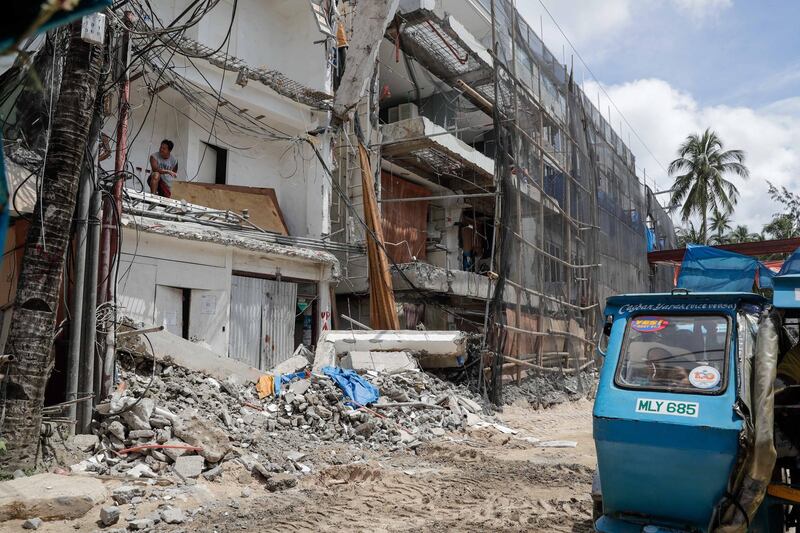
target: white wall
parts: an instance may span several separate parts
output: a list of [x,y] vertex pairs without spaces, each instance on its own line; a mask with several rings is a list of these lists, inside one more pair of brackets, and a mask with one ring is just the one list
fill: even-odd
[[[198,242],[141,232],[126,227],[123,233],[122,252],[119,266],[118,301],[124,315],[138,322],[160,325],[173,319],[163,310],[165,287],[192,289],[189,330],[190,338],[205,345],[217,353],[228,354],[231,287],[233,271],[246,274],[276,276],[315,282],[330,278],[330,268],[309,261],[270,256],[255,252],[231,248],[207,242]],[[162,306],[156,305],[158,288],[162,287]],[[172,301],[169,306],[172,312],[180,308],[179,302]],[[327,308],[320,310],[330,312],[329,303]],[[175,295],[174,300],[180,296],[176,290]]]

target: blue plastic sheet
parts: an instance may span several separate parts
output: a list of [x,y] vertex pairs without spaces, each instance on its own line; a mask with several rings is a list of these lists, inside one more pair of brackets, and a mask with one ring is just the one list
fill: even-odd
[[656,250],[656,237],[654,232],[651,228],[646,228],[647,248],[647,252],[651,252]]
[[363,406],[377,401],[379,397],[379,389],[352,370],[329,366],[323,368],[322,372],[331,378],[343,392],[345,396],[355,404]]
[[688,244],[686,250],[682,264],[677,286],[694,291],[709,292],[752,292],[757,270],[761,264],[754,258],[706,246]]
[[781,269],[777,275],[796,274],[800,274],[800,248],[796,249],[784,262]]

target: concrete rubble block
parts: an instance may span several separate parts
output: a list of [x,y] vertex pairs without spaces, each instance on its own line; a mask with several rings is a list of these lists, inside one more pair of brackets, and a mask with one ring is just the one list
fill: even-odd
[[105,500],[109,494],[102,481],[94,478],[65,476],[47,473],[0,482],[0,521],[38,517],[44,520],[76,519],[83,516],[91,509]]
[[135,485],[122,485],[112,491],[111,496],[114,501],[119,505],[130,504],[134,498],[140,498],[144,496],[145,492],[143,488]]
[[293,462],[297,462],[303,459],[306,455],[305,453],[297,451],[291,451],[286,454],[286,458]]
[[188,455],[184,455],[177,458],[173,466],[176,472],[183,478],[197,478],[202,472],[205,460],[202,456],[194,455],[190,456]]
[[266,481],[266,488],[271,492],[275,492],[285,490],[296,486],[297,482],[297,478],[290,474],[277,473],[279,474],[272,474]]
[[99,438],[97,435],[89,434],[80,434],[69,437],[67,444],[68,447],[77,449],[83,452],[90,452],[94,450],[99,443]]
[[150,398],[141,398],[137,403],[137,399],[130,397],[126,399],[126,407],[129,409],[122,413],[122,417],[130,430],[147,430],[151,429],[149,421],[152,415],[155,406],[154,401]]
[[470,399],[463,396],[458,396],[457,398],[459,403],[467,410],[472,413],[478,414],[482,412],[481,406],[476,402]]
[[132,531],[145,531],[150,529],[154,527],[155,523],[154,519],[148,518],[138,519],[132,520],[128,522],[128,529]]
[[22,525],[23,529],[33,530],[37,530],[43,523],[42,519],[38,517],[34,517],[36,518],[31,518],[26,520]]
[[300,371],[309,366],[309,360],[305,357],[301,355],[296,355],[276,365],[270,372],[273,374],[289,374]]
[[125,426],[120,422],[115,420],[109,424],[108,429],[109,434],[115,437],[120,441],[123,441],[125,438]]
[[182,412],[173,428],[174,434],[188,444],[202,448],[199,453],[210,463],[218,463],[231,449],[231,444],[228,435],[219,427],[201,417],[195,409],[187,409]]
[[109,526],[117,523],[120,517],[121,511],[119,507],[113,506],[107,506],[101,508],[100,513],[100,521],[103,526]]
[[416,361],[410,353],[403,351],[391,351],[387,352],[373,351],[349,351],[339,363],[342,368],[365,371],[388,372],[402,370],[412,370],[418,368]]
[[302,395],[306,393],[312,383],[306,379],[302,379],[292,382],[289,387],[289,391],[297,395]]
[[150,439],[154,437],[156,433],[152,430],[149,429],[145,430],[131,430],[128,435],[128,439]]
[[167,524],[179,524],[183,523],[186,519],[184,512],[179,508],[169,506],[165,508],[160,510],[159,512],[161,520]]
[[203,473],[204,478],[209,481],[213,481],[221,477],[223,472],[222,465],[217,465],[217,466]]
[[126,477],[139,478],[157,478],[158,476],[146,463],[140,463],[135,465],[131,468],[125,473]]

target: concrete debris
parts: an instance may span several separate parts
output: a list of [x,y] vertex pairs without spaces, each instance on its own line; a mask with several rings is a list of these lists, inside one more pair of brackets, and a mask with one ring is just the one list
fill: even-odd
[[100,521],[103,526],[109,526],[114,524],[118,522],[121,512],[119,507],[113,506],[108,506],[106,507],[102,507],[100,511]]
[[[355,450],[413,450],[424,442],[466,430],[469,426],[493,423],[492,410],[488,403],[464,386],[445,381],[418,370],[360,372],[362,376],[380,390],[381,397],[374,406],[353,405],[332,380],[323,374],[311,373],[283,385],[283,394],[260,399],[254,384],[240,385],[234,380],[214,378],[179,366],[143,360],[136,362],[138,368],[118,367],[118,375],[126,384],[108,402],[102,403],[93,426],[95,435],[80,441],[90,455],[70,468],[74,471],[123,478],[172,478],[183,486],[190,486],[200,476],[209,481],[217,479],[224,470],[223,463],[234,459],[244,465],[246,472],[233,474],[246,483],[257,481],[273,492],[294,487],[299,476],[318,471],[320,466],[313,454],[315,443],[322,441],[344,444]],[[131,484],[114,489],[112,496],[116,505],[125,505],[144,497],[144,490]],[[308,368],[308,360],[298,355],[304,362],[301,368]],[[278,441],[289,443],[282,449]]]
[[545,375],[530,375],[519,384],[510,383],[503,386],[503,402],[508,405],[517,402],[524,402],[537,409],[552,407],[567,401],[574,401],[583,398],[592,398],[594,393],[594,385],[596,374],[592,371],[584,371],[576,376],[572,375],[551,374]]
[[274,367],[270,372],[275,375],[282,374],[288,374],[300,371],[309,366],[309,359],[303,355],[295,355],[287,360],[282,362]]
[[67,442],[67,447],[74,448],[84,452],[92,452],[99,443],[99,438],[95,435],[90,434],[86,435],[75,435],[70,437]]
[[196,409],[187,409],[180,413],[177,424],[173,426],[175,435],[190,445],[202,448],[199,453],[210,463],[218,463],[230,450],[230,441],[225,431],[215,425],[210,424],[208,420],[200,416]]
[[34,517],[36,518],[31,518],[24,521],[22,525],[22,529],[37,530],[43,523],[42,518]]
[[180,524],[185,522],[186,518],[183,511],[181,509],[170,506],[167,506],[159,511],[160,517],[162,521],[168,524]]
[[104,501],[109,494],[101,480],[91,478],[43,473],[3,482],[0,494],[0,522],[15,519],[26,519],[36,517],[46,520],[77,519],[83,516],[96,505]]
[[173,466],[174,470],[183,478],[197,478],[202,472],[204,464],[204,460],[202,456],[192,455],[183,455],[176,460]]
[[340,367],[348,369],[353,369],[359,371],[367,371],[388,372],[404,370],[413,370],[418,368],[415,358],[408,353],[403,351],[389,352],[367,351],[350,351],[344,356],[340,362]]
[[113,500],[119,505],[130,504],[134,498],[144,496],[144,490],[140,487],[133,485],[123,485],[113,490],[111,495]]
[[148,518],[143,518],[141,519],[136,519],[128,521],[128,528],[133,531],[145,531],[150,529],[154,527],[155,523],[154,519]]
[[552,440],[550,441],[541,441],[535,444],[536,447],[551,448],[573,448],[577,447],[577,441],[557,440]]

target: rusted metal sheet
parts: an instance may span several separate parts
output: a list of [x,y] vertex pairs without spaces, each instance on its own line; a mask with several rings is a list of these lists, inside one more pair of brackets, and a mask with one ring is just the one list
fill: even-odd
[[[386,247],[392,260],[397,263],[407,263],[412,262],[414,257],[419,260],[423,260],[427,257],[426,249],[428,208],[429,202],[425,200],[394,203],[390,202],[382,203],[382,225]],[[428,189],[386,172],[381,173],[382,199],[401,199],[419,197],[428,197],[432,194]]]

